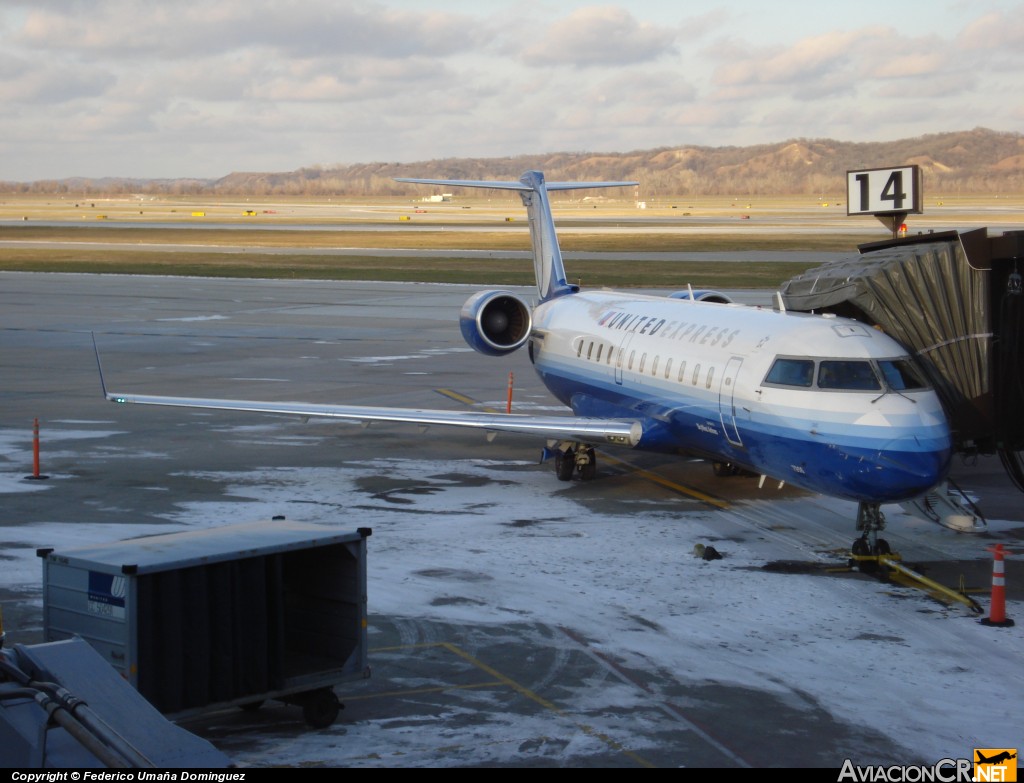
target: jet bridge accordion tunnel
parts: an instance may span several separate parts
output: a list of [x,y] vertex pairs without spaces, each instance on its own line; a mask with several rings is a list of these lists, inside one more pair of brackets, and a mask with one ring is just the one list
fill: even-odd
[[784,284],[780,293],[787,310],[829,312],[871,324],[899,340],[916,358],[938,393],[950,420],[956,449],[963,454],[998,454],[1015,485],[1024,492],[1024,355],[1024,298],[1021,273],[1024,269],[1024,231],[1014,231],[990,238],[986,227],[968,232],[949,231],[861,245],[859,255],[810,270]]

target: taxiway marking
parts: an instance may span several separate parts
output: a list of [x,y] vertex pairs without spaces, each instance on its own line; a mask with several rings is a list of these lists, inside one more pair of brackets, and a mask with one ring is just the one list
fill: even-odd
[[570,722],[583,733],[600,741],[613,750],[624,755],[640,766],[648,768],[656,768],[655,764],[630,750],[612,737],[588,724],[578,721],[568,712],[532,690],[449,642],[434,642],[420,644],[402,645],[371,649],[370,653],[397,652],[421,649],[441,648],[469,663],[470,665],[493,678],[489,681],[460,686],[454,685],[366,695],[352,695],[338,694],[340,701],[364,700],[382,697],[406,696],[412,694],[434,693],[499,686],[507,687],[546,710]]

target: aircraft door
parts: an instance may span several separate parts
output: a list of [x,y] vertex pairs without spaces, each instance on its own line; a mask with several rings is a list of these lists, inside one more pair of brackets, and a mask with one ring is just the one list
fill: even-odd
[[622,385],[624,370],[628,370],[629,356],[628,349],[634,335],[630,332],[625,335],[617,350],[617,354],[614,360],[614,375],[616,384]]
[[727,441],[733,445],[743,446],[736,419],[735,394],[736,380],[743,358],[733,356],[728,362],[722,377],[719,392],[719,398],[720,418]]

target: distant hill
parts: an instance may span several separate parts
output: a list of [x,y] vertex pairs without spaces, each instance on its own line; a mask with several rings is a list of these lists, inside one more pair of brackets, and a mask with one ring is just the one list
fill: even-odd
[[930,195],[1024,193],[1024,136],[979,128],[969,131],[929,135],[889,142],[858,143],[821,139],[793,139],[778,143],[743,147],[680,146],[620,153],[558,153],[487,159],[445,159],[403,164],[382,162],[341,166],[315,166],[291,172],[269,173],[237,172],[218,179],[73,179],[27,183],[0,183],[2,192],[43,193],[132,193],[283,196],[382,195],[422,194],[422,189],[393,182],[392,177],[484,179],[516,179],[524,170],[541,169],[549,180],[639,180],[643,197],[699,195],[781,195],[845,193],[845,172],[854,169],[916,164],[924,170],[925,192]]

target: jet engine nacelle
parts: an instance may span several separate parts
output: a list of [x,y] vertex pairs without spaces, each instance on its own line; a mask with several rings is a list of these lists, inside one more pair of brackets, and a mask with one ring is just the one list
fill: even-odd
[[472,296],[464,305],[460,314],[460,327],[464,338],[470,346],[479,352],[493,356],[504,355],[522,346],[528,339],[533,323],[529,304],[517,295],[506,291],[483,291]]
[[685,299],[691,299],[698,301],[727,304],[734,302],[728,295],[717,291],[709,290],[694,290],[691,297],[691,290],[673,292],[668,298]]

